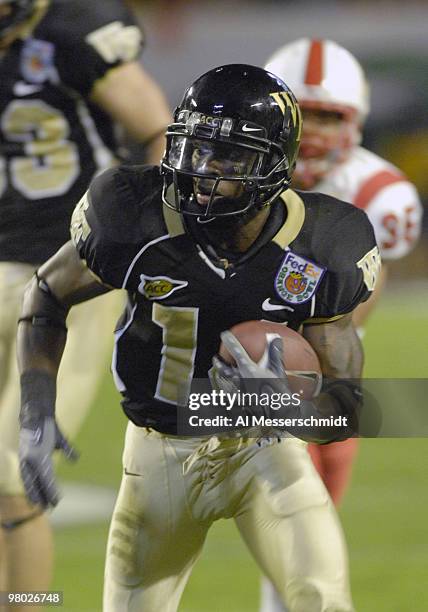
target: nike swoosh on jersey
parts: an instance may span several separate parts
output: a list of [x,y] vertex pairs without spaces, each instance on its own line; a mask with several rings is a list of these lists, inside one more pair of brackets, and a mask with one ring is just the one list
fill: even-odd
[[248,124],[244,124],[242,127],[242,131],[245,132],[258,131],[262,131],[262,128],[253,128],[246,125]]
[[14,86],[14,94],[20,97],[22,97],[33,94],[33,93],[37,93],[41,91],[43,87],[40,85],[28,84],[23,81],[17,81]]
[[288,305],[273,304],[270,302],[270,298],[266,298],[268,299],[265,299],[262,305],[262,309],[265,311],[287,310],[294,312],[294,308],[287,306]]

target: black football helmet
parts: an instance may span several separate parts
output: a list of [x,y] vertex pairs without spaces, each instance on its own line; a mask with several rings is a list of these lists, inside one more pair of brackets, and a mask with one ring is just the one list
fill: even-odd
[[166,205],[180,213],[207,219],[243,214],[271,203],[289,184],[296,161],[301,133],[301,115],[295,96],[282,80],[261,68],[248,65],[233,64],[216,68],[203,75],[189,87],[174,115],[174,123],[168,127],[166,152],[161,164],[163,179],[163,200]]
[[29,18],[32,14],[36,7],[37,0],[0,0],[0,6],[7,6],[9,9],[8,13],[0,17],[0,39],[2,38],[15,28],[22,22]]

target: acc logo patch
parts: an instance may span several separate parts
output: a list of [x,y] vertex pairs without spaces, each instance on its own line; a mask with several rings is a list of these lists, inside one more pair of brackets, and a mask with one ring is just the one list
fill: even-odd
[[275,279],[275,289],[280,298],[285,301],[294,304],[299,304],[304,303],[311,299],[315,292],[322,278],[326,268],[317,265],[307,259],[288,250]]
[[28,82],[40,84],[46,81],[53,75],[54,69],[54,54],[55,48],[52,43],[45,41],[29,38],[25,43],[22,51],[21,60],[21,73]]
[[143,274],[140,275],[141,281],[138,287],[139,292],[145,296],[148,300],[160,300],[169,297],[174,291],[185,288],[189,283],[186,281],[181,281],[172,279],[168,277],[157,276],[155,277],[150,277]]

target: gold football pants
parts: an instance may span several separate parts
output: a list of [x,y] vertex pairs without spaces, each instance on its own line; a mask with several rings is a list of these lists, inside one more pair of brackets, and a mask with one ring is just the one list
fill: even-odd
[[200,553],[208,530],[213,521],[222,518],[233,518],[246,544],[261,569],[273,583],[291,612],[349,612],[353,610],[348,583],[347,558],[343,535],[334,507],[308,455],[305,443],[294,438],[287,438],[259,446],[254,439],[186,439],[163,435],[151,430],[136,427],[130,422],[127,432],[123,460],[124,474],[110,529],[106,566],[104,600],[104,612],[175,612],[192,568]]

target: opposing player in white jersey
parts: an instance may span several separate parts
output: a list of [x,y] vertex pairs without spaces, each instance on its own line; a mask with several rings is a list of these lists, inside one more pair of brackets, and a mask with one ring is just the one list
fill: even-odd
[[[389,262],[407,255],[416,243],[420,232],[422,207],[416,190],[399,169],[374,153],[360,146],[363,126],[369,110],[369,88],[362,67],[349,51],[330,40],[314,40],[302,38],[284,46],[275,52],[267,62],[265,68],[285,80],[296,95],[303,115],[303,133],[297,165],[293,178],[293,187],[325,193],[349,202],[366,212],[373,226],[383,260],[382,275],[370,300],[354,310],[354,323],[362,333],[362,326],[377,300],[385,283]],[[310,454],[335,504],[339,505],[349,481],[358,443],[355,437],[345,441],[324,446],[309,445]],[[261,612],[283,612],[285,608],[276,595],[272,586],[266,581],[263,587]]]

